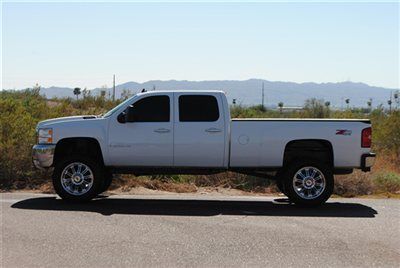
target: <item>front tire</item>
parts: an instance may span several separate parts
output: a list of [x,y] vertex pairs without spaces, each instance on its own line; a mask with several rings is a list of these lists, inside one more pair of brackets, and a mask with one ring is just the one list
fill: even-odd
[[56,192],[63,200],[74,202],[87,202],[97,196],[103,185],[104,168],[89,157],[81,156],[73,156],[62,159],[56,163],[53,174],[53,185]]
[[105,171],[105,173],[101,189],[99,193],[99,194],[103,193],[107,191],[111,185],[113,180],[113,174],[108,171]]
[[282,171],[283,170],[279,170],[276,174],[276,185],[280,192],[287,196],[287,194],[284,187],[284,180],[282,176],[283,176]]
[[334,184],[334,179],[332,169],[327,164],[312,160],[302,160],[300,161],[296,161],[288,165],[283,174],[283,181],[285,193],[291,201],[298,205],[307,206],[317,206],[326,202],[333,192]]

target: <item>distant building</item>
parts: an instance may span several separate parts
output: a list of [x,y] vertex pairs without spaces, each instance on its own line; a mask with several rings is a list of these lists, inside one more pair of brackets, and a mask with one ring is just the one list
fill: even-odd
[[[282,108],[282,112],[292,112],[303,111],[304,109],[304,107],[300,106],[283,106]],[[279,110],[279,107],[277,107],[277,110]]]

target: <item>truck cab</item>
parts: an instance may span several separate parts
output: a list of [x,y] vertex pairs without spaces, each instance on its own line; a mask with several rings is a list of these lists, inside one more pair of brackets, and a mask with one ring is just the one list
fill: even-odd
[[221,97],[221,92],[182,92],[153,92],[145,94],[140,94],[132,101],[127,110],[109,116],[117,118],[108,120],[108,156],[106,160],[107,165],[118,167],[149,167],[154,168],[169,167],[191,167],[228,168],[228,155],[229,125],[230,119],[224,108],[227,104],[225,99]]

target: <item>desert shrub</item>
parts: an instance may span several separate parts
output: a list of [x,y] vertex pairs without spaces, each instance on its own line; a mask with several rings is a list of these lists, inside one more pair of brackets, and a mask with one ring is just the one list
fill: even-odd
[[0,98],[0,169],[1,185],[9,185],[11,182],[11,178],[17,180],[25,176],[31,177],[36,174],[32,167],[30,158],[31,152],[31,147],[35,142],[35,127],[38,121],[34,116],[40,115],[41,111],[34,109],[40,106],[40,98],[37,96],[27,94],[27,99],[18,98],[14,99],[9,96]]
[[329,117],[330,113],[329,105],[325,105],[324,100],[316,99],[317,98],[313,98],[305,101],[303,114],[303,117],[312,118],[325,118]]
[[377,192],[380,193],[380,192],[389,193],[396,193],[400,191],[400,174],[399,174],[392,172],[378,172],[373,178],[373,183]]
[[84,106],[71,99],[58,99],[46,100],[40,93],[40,88],[17,91],[0,91],[0,189],[9,189],[36,188],[40,185],[48,181],[51,173],[39,171],[33,168],[31,160],[31,148],[36,142],[36,132],[35,128],[38,122],[45,119],[72,115],[100,113],[106,111],[108,107],[112,107],[118,103],[102,99],[98,105],[96,102],[101,97],[93,98],[89,100],[81,100],[84,104]]
[[386,114],[380,111],[374,112],[371,117],[373,126],[373,144],[377,150],[381,151],[383,150],[395,153],[400,160],[400,111],[398,110],[390,114]]
[[231,172],[225,172],[217,174],[210,175],[206,175],[192,176],[194,184],[199,187],[220,187],[240,190],[254,192],[266,192],[268,187],[274,184],[269,180],[265,178],[256,177],[248,175]]
[[299,117],[299,115],[294,113],[290,113],[282,114],[278,111],[270,109],[266,109],[266,108],[260,105],[248,107],[240,105],[233,105],[230,110],[232,119],[233,118],[270,118],[291,117]]
[[175,192],[180,193],[189,193],[196,192],[197,188],[194,184],[188,183],[184,183],[176,182],[172,180],[164,180],[167,178],[162,178],[154,176],[148,176],[138,177],[131,175],[121,175],[119,176],[115,176],[112,184],[110,188],[111,190],[115,189],[119,189],[124,192],[129,192],[133,188],[142,187],[154,190],[158,190]]
[[351,174],[347,175],[343,175],[335,176],[335,181],[334,194],[345,197],[352,197],[360,195],[366,195],[374,193],[374,185],[369,173],[365,173],[357,170]]

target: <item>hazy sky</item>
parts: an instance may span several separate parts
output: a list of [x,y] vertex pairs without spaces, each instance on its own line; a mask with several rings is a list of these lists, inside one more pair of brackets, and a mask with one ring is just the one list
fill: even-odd
[[43,86],[94,87],[105,85],[111,86],[113,73],[117,75],[117,84],[129,81],[166,80],[242,80],[250,78],[261,78],[274,81],[315,82],[335,82],[348,80],[367,83],[371,85],[399,88],[399,3],[389,3],[203,3],[6,3],[2,4],[2,68],[3,88],[25,88],[37,83]]

